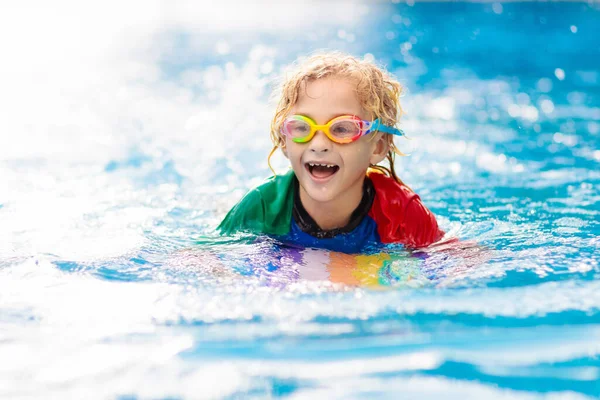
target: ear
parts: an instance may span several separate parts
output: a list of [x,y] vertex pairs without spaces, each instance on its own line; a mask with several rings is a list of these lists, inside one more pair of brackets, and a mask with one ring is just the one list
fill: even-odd
[[384,160],[389,150],[388,135],[381,133],[375,141],[373,151],[370,158],[370,162],[373,166]]

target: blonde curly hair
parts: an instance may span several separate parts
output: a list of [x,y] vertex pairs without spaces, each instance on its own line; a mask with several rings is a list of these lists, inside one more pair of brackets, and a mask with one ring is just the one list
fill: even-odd
[[[306,59],[300,59],[287,74],[273,94],[279,98],[274,117],[271,124],[271,138],[274,146],[268,157],[269,168],[275,173],[270,163],[270,159],[277,149],[285,147],[285,138],[281,132],[281,127],[284,121],[297,101],[303,84],[330,76],[343,77],[351,79],[357,83],[356,92],[361,105],[374,119],[379,118],[382,123],[389,126],[396,126],[402,114],[399,98],[402,92],[402,86],[384,69],[365,59],[361,60],[350,55],[339,52],[315,53]],[[402,182],[395,172],[394,165],[395,154],[404,156],[395,145],[391,134],[386,134],[389,148],[386,158],[389,164],[389,168],[381,165],[371,165],[370,170],[375,170],[392,177],[401,184]]]

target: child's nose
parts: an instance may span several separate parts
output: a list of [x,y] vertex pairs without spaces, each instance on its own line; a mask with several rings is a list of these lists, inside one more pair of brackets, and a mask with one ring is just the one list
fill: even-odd
[[309,143],[311,151],[316,152],[326,152],[330,150],[332,146],[332,142],[326,135],[322,130],[318,130],[312,139]]

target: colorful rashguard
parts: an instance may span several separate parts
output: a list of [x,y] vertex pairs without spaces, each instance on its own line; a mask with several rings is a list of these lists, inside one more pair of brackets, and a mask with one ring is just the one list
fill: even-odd
[[410,248],[418,248],[427,246],[441,239],[444,233],[439,228],[435,217],[421,202],[419,196],[406,187],[393,179],[375,171],[368,173],[363,190],[363,199],[352,215],[348,226],[331,231],[321,231],[302,206],[298,194],[298,181],[292,170],[286,174],[269,178],[266,182],[246,194],[239,203],[232,208],[218,227],[222,234],[245,232],[268,235],[284,243],[306,247],[319,248],[351,254],[359,253],[370,247],[380,244],[400,243]]

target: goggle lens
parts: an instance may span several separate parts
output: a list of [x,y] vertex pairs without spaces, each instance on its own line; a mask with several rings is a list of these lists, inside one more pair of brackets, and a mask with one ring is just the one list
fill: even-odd
[[302,138],[308,136],[311,132],[311,128],[308,122],[300,119],[294,119],[290,118],[285,121],[283,126],[284,132],[287,135],[291,138]]
[[362,128],[362,121],[350,119],[346,119],[344,120],[340,120],[334,123],[330,127],[330,134],[335,137],[342,140],[346,140],[351,139],[361,134]]

